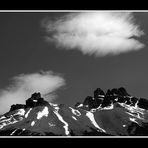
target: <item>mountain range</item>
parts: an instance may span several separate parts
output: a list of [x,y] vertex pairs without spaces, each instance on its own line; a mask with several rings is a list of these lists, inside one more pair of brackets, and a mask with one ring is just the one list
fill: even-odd
[[15,104],[11,106],[10,110],[6,113],[0,116],[0,136],[148,136],[148,100],[144,98],[138,98],[128,94],[124,87],[109,89],[105,92],[99,88],[96,89],[93,96],[87,96],[84,100],[84,102],[79,102],[75,104],[75,106],[71,107],[64,104],[55,104],[44,100],[39,92],[34,93],[31,97],[26,100],[26,104]]

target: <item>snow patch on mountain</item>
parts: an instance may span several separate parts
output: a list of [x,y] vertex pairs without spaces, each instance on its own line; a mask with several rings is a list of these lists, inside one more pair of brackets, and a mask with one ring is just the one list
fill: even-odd
[[5,119],[5,116],[1,116],[3,117],[0,117],[0,120]]
[[76,120],[77,120],[76,117],[72,116],[73,119]]
[[81,114],[78,110],[74,109],[71,107],[69,107],[74,115],[78,116],[82,115]]
[[135,117],[141,120],[145,120],[144,114],[145,116],[145,110],[141,108],[140,109],[137,105],[133,106],[128,105],[123,103],[119,103],[121,106],[128,110],[129,111],[125,112],[131,116]]
[[86,115],[90,120],[93,125],[98,129],[100,129],[97,131],[101,132],[99,131],[103,132],[107,132],[105,130],[100,127],[99,126],[95,120],[94,115],[93,113],[87,111]]
[[56,126],[56,125],[49,122],[50,123],[48,123],[50,127],[55,126]]
[[[19,121],[18,119],[18,121],[16,120],[12,117],[9,118],[4,120],[3,120],[1,124],[0,125],[0,129],[2,129],[2,128],[11,124],[13,124]],[[12,119],[13,119],[13,120],[12,121]]]
[[100,109],[102,110],[110,110],[114,108],[114,104],[113,103],[109,106],[107,106]]
[[130,116],[129,120],[138,124],[138,123],[135,118],[131,118]]
[[13,115],[13,116],[17,115],[24,116],[25,112],[25,110],[23,109],[18,109],[16,113],[14,114]]
[[25,115],[25,118],[27,118],[29,114],[32,109],[31,107]]
[[67,122],[65,121],[64,120],[62,116],[58,113],[58,110],[54,111],[54,112],[58,118],[62,123],[64,123],[63,129],[64,127],[65,131],[65,134],[68,135],[70,134],[68,127],[69,126]]
[[31,124],[31,126],[34,126],[35,125],[35,121],[32,121]]
[[76,107],[80,108],[78,107],[83,107],[83,104],[81,104]]
[[13,135],[17,130],[16,128],[10,135]]
[[38,112],[37,117],[37,119],[41,119],[43,116],[48,117],[49,111],[48,112],[48,107],[46,105],[43,110]]

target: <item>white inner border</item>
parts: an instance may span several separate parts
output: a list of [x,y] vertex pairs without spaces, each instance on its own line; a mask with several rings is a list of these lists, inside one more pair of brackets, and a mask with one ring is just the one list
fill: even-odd
[[148,10],[0,10],[0,12],[99,12],[97,11],[102,12],[148,12]]

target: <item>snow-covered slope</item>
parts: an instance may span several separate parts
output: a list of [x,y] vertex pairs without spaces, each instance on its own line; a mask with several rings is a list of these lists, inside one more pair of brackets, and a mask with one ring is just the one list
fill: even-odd
[[120,135],[124,136],[129,135],[148,135],[148,100],[141,98],[137,98],[132,96],[128,94],[124,88],[115,89],[109,90],[105,93],[99,88],[94,91],[94,96],[87,96],[83,103],[77,103],[74,107],[70,107],[63,104],[54,104],[46,101],[42,98],[40,93],[34,93],[31,98],[27,99],[25,105],[20,104],[12,105],[10,111],[1,116],[0,117],[0,136],[29,136],[29,135],[33,136],[42,135],[47,136],[51,135],[64,136],[84,136],[88,135],[97,136],[102,136],[109,135],[107,136],[116,135]]

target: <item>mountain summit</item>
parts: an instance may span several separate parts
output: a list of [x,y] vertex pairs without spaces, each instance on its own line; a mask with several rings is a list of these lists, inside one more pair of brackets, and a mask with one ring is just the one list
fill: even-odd
[[55,104],[48,102],[42,98],[40,93],[34,93],[30,98],[26,100],[26,104],[18,104],[12,105],[9,111],[3,115],[0,116],[0,136],[89,136],[135,136],[139,135],[143,136],[148,135],[148,100],[143,98],[137,98],[132,96],[128,94],[124,87],[119,88],[115,88],[111,90],[108,89],[106,93],[100,88],[95,89],[93,96],[88,96],[85,98],[83,103],[78,102],[74,107],[70,107],[63,104]]

